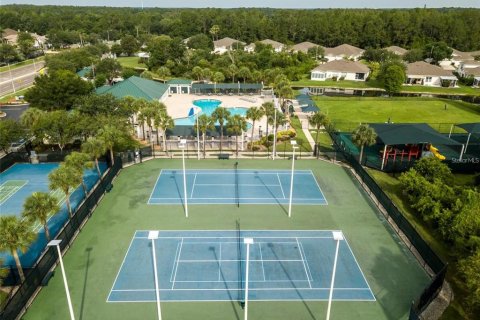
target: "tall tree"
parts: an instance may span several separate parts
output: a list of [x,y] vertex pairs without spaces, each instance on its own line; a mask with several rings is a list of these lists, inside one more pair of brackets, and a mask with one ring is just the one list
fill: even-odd
[[31,225],[25,220],[20,220],[15,216],[0,216],[0,251],[7,250],[11,253],[14,258],[22,283],[25,279],[25,277],[18,253],[19,250],[24,253],[35,239],[36,235],[31,229]]
[[254,141],[253,139],[255,127],[255,122],[259,120],[264,116],[264,111],[260,108],[256,107],[252,107],[248,109],[246,113],[246,118],[252,120],[251,142],[251,149],[253,152]]
[[229,116],[227,127],[227,131],[235,136],[236,152],[236,156],[238,156],[238,136],[242,136],[243,132],[247,130],[247,122],[243,116],[237,114],[230,117]]
[[121,46],[122,50],[127,56],[131,56],[136,52],[139,50],[139,44],[137,40],[134,36],[130,35],[125,35],[121,40]]
[[58,203],[58,199],[48,193],[44,192],[35,192],[26,198],[23,205],[23,209],[22,216],[26,219],[32,224],[36,223],[37,221],[40,222],[44,229],[47,240],[50,241],[51,237],[47,223],[50,216],[56,214],[60,209]]
[[364,148],[365,146],[369,146],[375,144],[377,136],[377,135],[374,129],[368,126],[368,124],[362,124],[356,128],[352,133],[352,134],[351,138],[353,143],[360,148],[359,162],[360,164],[362,163],[362,159]]
[[87,153],[95,162],[96,169],[100,180],[102,177],[101,171],[99,165],[98,159],[104,155],[107,150],[106,146],[103,140],[95,137],[91,137],[87,139],[87,141],[82,144],[82,152]]
[[319,156],[318,137],[320,129],[323,127],[326,127],[329,122],[328,116],[325,114],[321,112],[317,112],[308,118],[310,125],[314,126],[316,130],[315,143],[315,152],[318,159]]
[[92,169],[93,167],[94,166],[90,156],[86,153],[78,152],[75,151],[65,157],[65,165],[71,167],[72,167],[79,171],[82,175],[82,186],[86,197],[88,193],[88,190],[85,181],[83,177],[85,168],[86,169]]
[[115,126],[114,124],[107,124],[101,128],[98,133],[98,138],[103,141],[103,143],[109,152],[111,161],[112,161],[112,166],[115,162],[113,150],[115,146],[122,142],[125,137],[125,132],[122,127]]
[[[207,131],[211,131],[215,130],[215,122],[212,117],[209,116],[205,114],[201,114],[198,118],[198,129],[202,134],[202,139],[203,151],[204,159],[206,156],[206,147],[205,140]],[[197,123],[195,123],[193,130],[196,131],[197,129]]]
[[76,125],[76,119],[72,113],[64,110],[56,110],[58,111],[47,112],[43,113],[39,121],[39,126],[38,130],[43,136],[41,137],[47,139],[50,143],[58,145],[58,146],[62,152],[66,145],[73,140],[73,139],[78,133]]
[[268,139],[269,133],[269,124],[274,114],[275,107],[273,103],[274,102],[264,102],[261,107],[262,110],[267,119],[266,123],[266,127],[267,145],[267,149],[269,153],[269,143]]
[[221,107],[217,107],[212,113],[211,116],[215,122],[218,122],[220,126],[220,153],[222,153],[222,145],[224,129],[225,122],[227,121],[231,114],[226,108]]
[[122,67],[118,61],[118,60],[111,58],[105,58],[100,61],[96,66],[96,70],[97,74],[104,74],[109,82],[110,83],[112,83],[113,79],[121,74],[122,70]]
[[167,110],[166,112],[166,107],[162,104],[165,108],[158,109],[154,116],[154,123],[157,129],[157,142],[158,140],[158,135],[159,131],[162,131],[163,146],[163,150],[166,152],[167,151],[166,138],[166,133],[167,129],[170,129],[174,127],[174,121],[172,117],[168,115]]
[[51,172],[48,176],[50,182],[49,187],[53,191],[59,189],[65,194],[65,199],[70,218],[73,216],[72,210],[70,202],[70,197],[71,191],[75,190],[76,187],[82,183],[83,173],[80,173],[76,168],[70,167],[62,163],[59,167]]
[[247,79],[251,78],[251,73],[249,68],[245,66],[244,66],[240,68],[238,72],[238,77],[243,79],[244,84],[245,83]]
[[18,34],[17,41],[17,45],[20,51],[24,56],[25,58],[29,58],[30,56],[35,50],[34,46],[35,40],[28,32],[19,32]]
[[213,41],[218,40],[218,35],[220,31],[220,26],[218,25],[214,25],[210,28],[209,32],[212,36],[212,39]]
[[25,134],[23,129],[21,125],[17,122],[11,119],[0,120],[0,147],[3,152],[8,153],[12,143],[17,141],[21,139]]

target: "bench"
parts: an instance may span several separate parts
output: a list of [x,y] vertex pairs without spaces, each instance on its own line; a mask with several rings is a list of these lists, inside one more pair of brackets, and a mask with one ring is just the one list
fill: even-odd
[[218,154],[218,159],[221,160],[229,160],[229,156],[231,155],[225,153],[222,153]]

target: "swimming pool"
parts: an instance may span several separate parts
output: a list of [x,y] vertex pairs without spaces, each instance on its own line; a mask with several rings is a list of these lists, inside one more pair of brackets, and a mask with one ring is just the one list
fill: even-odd
[[[215,99],[200,99],[195,101],[194,99],[193,104],[198,107],[202,110],[200,114],[205,114],[209,116],[213,113],[213,111],[223,102]],[[189,116],[191,117],[179,118],[174,120],[175,125],[183,125],[190,126],[194,125],[195,121],[195,116]],[[234,107],[230,108],[225,108],[230,112],[232,116],[235,115],[239,115],[245,117],[247,112],[248,108],[240,107]],[[215,124],[218,125],[218,123]]]

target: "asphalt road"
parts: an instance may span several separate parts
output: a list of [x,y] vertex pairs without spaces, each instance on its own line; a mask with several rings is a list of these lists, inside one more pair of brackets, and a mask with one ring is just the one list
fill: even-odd
[[28,65],[13,69],[9,71],[0,72],[0,97],[9,94],[13,92],[33,85],[35,77],[38,73],[39,70],[43,68],[45,64],[44,61],[39,61],[34,64]]
[[2,111],[6,113],[6,117],[2,118],[3,119],[8,119],[19,120],[21,115],[29,106],[28,104],[23,104],[19,105],[1,105],[0,107],[0,111]]

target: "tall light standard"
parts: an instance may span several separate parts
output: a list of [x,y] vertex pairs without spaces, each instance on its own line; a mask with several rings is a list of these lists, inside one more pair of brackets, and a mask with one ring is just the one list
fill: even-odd
[[340,241],[345,240],[341,231],[332,231],[333,237],[333,239],[337,242],[336,245],[336,249],[335,253],[333,269],[332,274],[330,290],[328,303],[326,319],[329,320],[330,318],[331,304],[333,295],[333,291],[335,278],[336,270],[338,255]]
[[274,111],[274,132],[273,145],[273,149],[272,160],[275,160],[276,148],[276,130],[277,112],[277,106],[275,106]]
[[250,245],[254,243],[254,242],[253,238],[244,238],[244,242],[247,246],[246,253],[246,263],[245,290],[245,295],[244,299],[245,303],[244,310],[244,320],[248,320],[248,299],[249,279],[249,253]]
[[182,149],[182,155],[183,173],[183,177],[184,191],[184,195],[185,213],[185,217],[188,218],[188,201],[187,196],[186,179],[185,160],[185,155],[184,153],[186,145],[186,139],[181,139],[179,144],[179,148]]
[[292,150],[293,148],[292,165],[291,173],[290,190],[289,204],[288,215],[289,219],[291,216],[292,199],[293,193],[293,186],[294,172],[295,154],[295,150],[298,149],[297,143],[295,140],[291,140]]
[[8,68],[11,82],[13,91],[13,93],[16,93],[16,90],[13,77],[11,71],[10,65],[8,62]]
[[156,297],[157,309],[158,319],[161,320],[162,318],[161,314],[160,297],[159,287],[158,283],[157,264],[156,259],[155,244],[155,240],[159,238],[158,237],[159,231],[149,231],[148,235],[148,239],[152,240],[151,241],[152,249],[152,254],[154,271],[155,287]]
[[59,258],[64,284],[69,310],[71,320],[75,320],[72,304],[70,294],[69,292],[67,280],[64,267],[63,262],[62,256],[59,244],[61,243],[61,240],[52,240],[46,245],[49,247],[56,247]]

